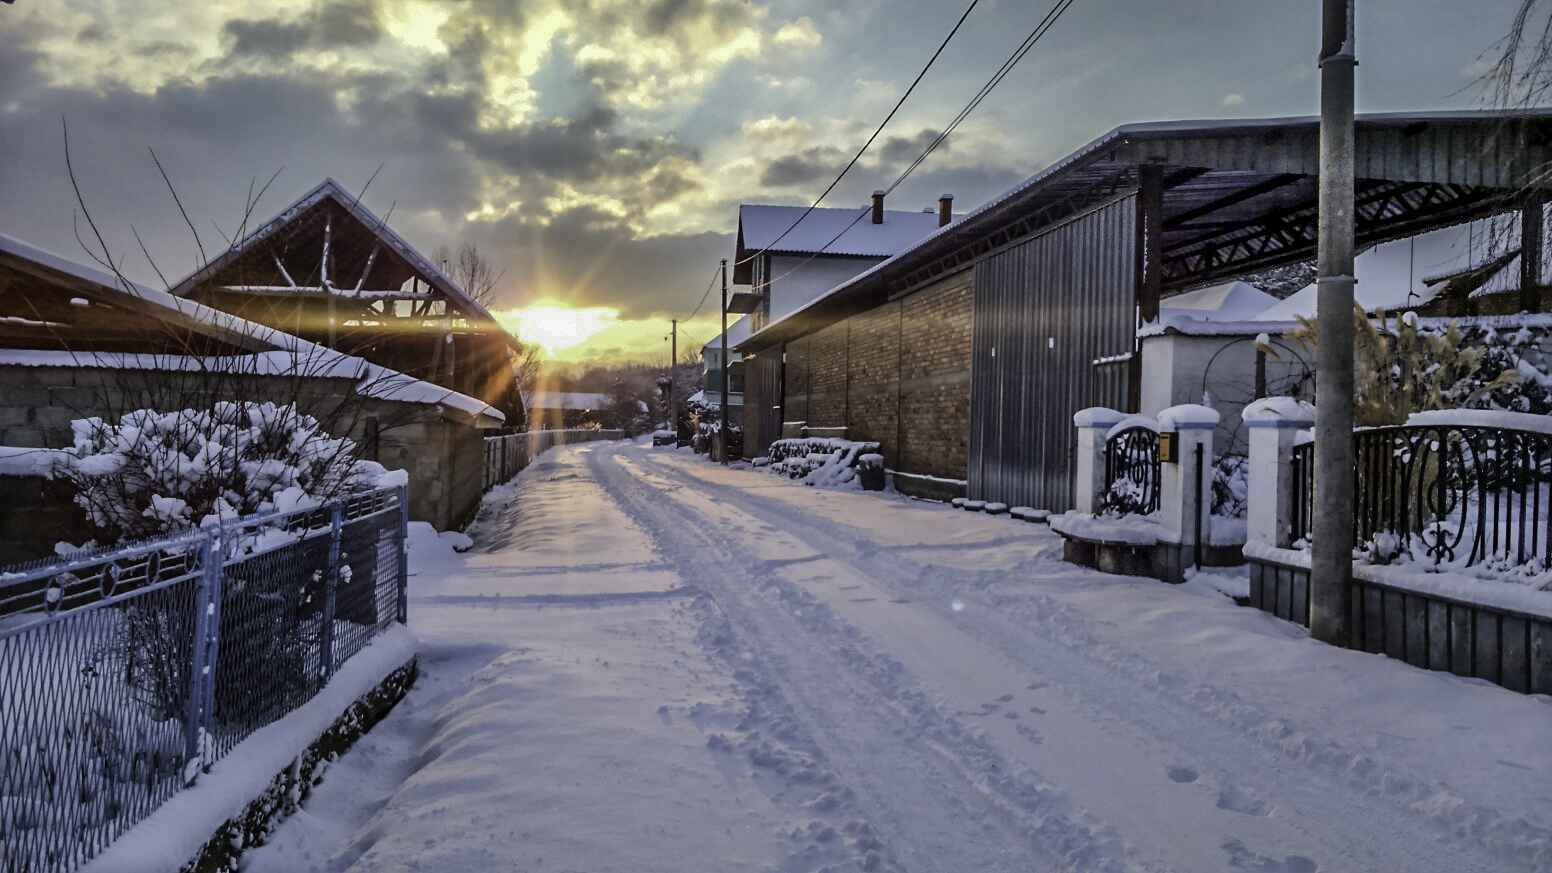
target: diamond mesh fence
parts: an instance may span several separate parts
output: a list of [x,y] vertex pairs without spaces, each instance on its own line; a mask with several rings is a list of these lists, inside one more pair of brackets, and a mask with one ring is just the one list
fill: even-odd
[[308,701],[340,665],[391,623],[404,620],[406,494],[399,487],[361,494],[302,511],[266,516],[0,571],[0,872],[69,871],[79,866],[185,786],[248,735]]

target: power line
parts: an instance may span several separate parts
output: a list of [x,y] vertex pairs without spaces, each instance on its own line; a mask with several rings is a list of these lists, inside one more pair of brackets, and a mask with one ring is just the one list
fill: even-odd
[[945,128],[886,190],[889,194],[910,176],[948,137],[968,115],[972,113],[989,94],[1011,71],[1076,0],[1059,0],[998,70]]
[[719,267],[713,269],[712,276],[705,293],[697,306],[687,318],[680,319],[681,323],[692,319],[699,311],[709,297],[711,291],[715,285],[721,268]]
[[842,180],[881,133],[947,46],[980,0],[971,0],[970,4],[929,60],[866,142],[818,198],[783,232],[760,250],[733,264],[734,268],[740,266],[763,254],[782,239],[807,217]]
[[[915,171],[981,103],[1024,57],[1076,0],[1059,0],[950,123],[899,176],[884,192],[890,194]],[[780,276],[770,278],[750,290],[761,290],[802,268],[831,246],[868,214],[869,208],[864,208],[823,246]],[[804,212],[805,217],[814,207]],[[802,220],[801,216],[793,227]]]

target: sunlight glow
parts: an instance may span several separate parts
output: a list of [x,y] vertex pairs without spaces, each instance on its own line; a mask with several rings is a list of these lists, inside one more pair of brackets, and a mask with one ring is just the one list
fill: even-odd
[[[628,361],[665,362],[669,359],[669,317],[624,318],[618,309],[604,306],[574,307],[546,298],[528,306],[495,311],[496,318],[522,341],[539,347],[545,359],[554,362],[591,364]],[[698,345],[717,336],[717,315],[703,316],[680,324],[679,355],[700,351]]]

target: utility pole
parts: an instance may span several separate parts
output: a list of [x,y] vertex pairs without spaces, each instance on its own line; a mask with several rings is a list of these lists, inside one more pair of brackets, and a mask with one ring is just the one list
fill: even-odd
[[677,375],[677,319],[671,319],[671,358],[669,371],[670,385],[668,394],[667,429],[674,431],[676,442],[678,437],[677,419],[675,415],[675,393],[676,389],[675,382]]
[[1354,70],[1356,63],[1353,28],[1354,0],[1322,0],[1320,160],[1318,206],[1317,351],[1316,370],[1317,398],[1314,495],[1315,505],[1311,571],[1311,636],[1322,641],[1346,647],[1350,635],[1352,550],[1354,541],[1353,459],[1352,452],[1354,413],[1354,150]]
[[727,465],[728,461],[728,369],[727,320],[727,259],[721,259],[721,394],[720,399],[721,409],[719,419],[720,423],[721,459],[722,464]]

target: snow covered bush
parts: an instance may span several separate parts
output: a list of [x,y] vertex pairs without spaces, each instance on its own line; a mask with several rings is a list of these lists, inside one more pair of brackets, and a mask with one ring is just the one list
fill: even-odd
[[[1441,328],[1420,328],[1416,317],[1406,313],[1391,327],[1383,310],[1372,320],[1361,307],[1355,306],[1354,417],[1356,426],[1380,426],[1402,424],[1412,412],[1456,408],[1507,408],[1504,403],[1521,392],[1522,373],[1505,363],[1522,359],[1500,343],[1491,349],[1484,334],[1471,343],[1457,320]],[[1300,318],[1300,327],[1288,332],[1285,337],[1312,356],[1319,339],[1314,320]]]
[[313,417],[299,411],[294,403],[216,402],[210,409],[169,412],[141,409],[124,414],[116,425],[95,417],[73,421],[74,448],[56,472],[77,487],[76,501],[106,542],[128,540],[269,511],[287,511],[317,505],[336,496],[371,489],[386,471],[377,463],[361,459],[355,442],[329,435]]

